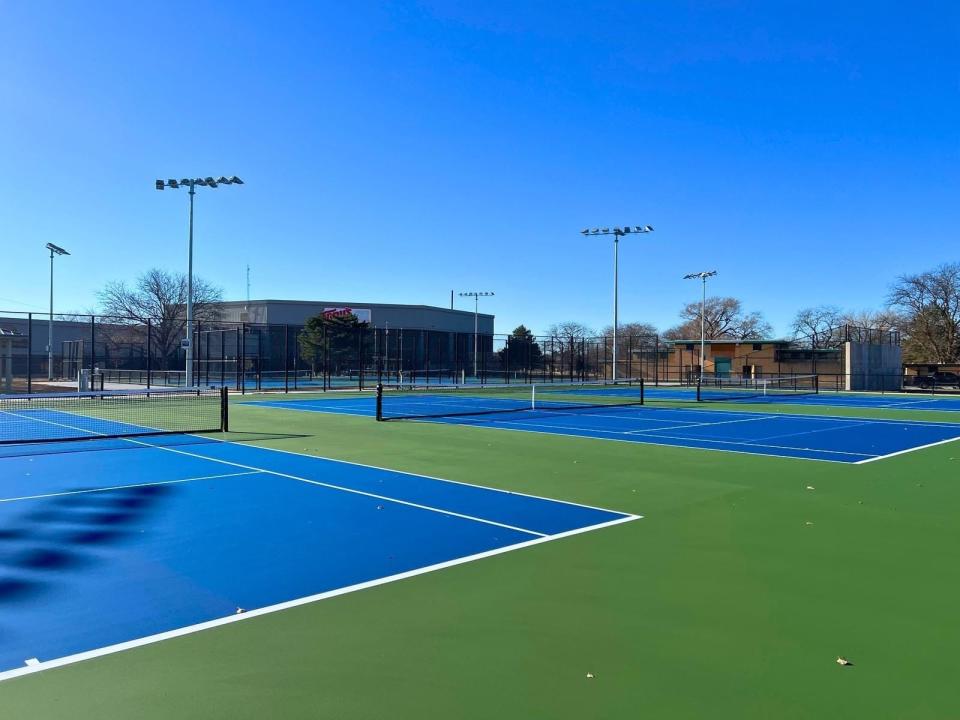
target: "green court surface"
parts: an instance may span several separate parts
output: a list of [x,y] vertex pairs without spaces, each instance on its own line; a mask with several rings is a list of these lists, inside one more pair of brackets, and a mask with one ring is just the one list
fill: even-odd
[[[960,639],[955,607],[960,588],[955,552],[960,545],[960,442],[949,443],[860,466],[438,424],[377,423],[368,418],[248,406],[233,402],[230,439],[582,503],[642,515],[644,519],[551,542],[1,683],[0,712],[4,717],[55,718],[664,718],[943,718],[956,716],[955,655]],[[956,413],[804,407],[789,412],[957,422]],[[853,667],[838,666],[838,655],[851,659]]]

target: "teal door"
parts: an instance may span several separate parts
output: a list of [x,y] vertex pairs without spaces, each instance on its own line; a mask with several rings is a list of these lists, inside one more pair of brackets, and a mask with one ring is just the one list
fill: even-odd
[[730,358],[724,358],[718,357],[714,358],[715,372],[718,377],[730,377],[731,369],[732,362]]

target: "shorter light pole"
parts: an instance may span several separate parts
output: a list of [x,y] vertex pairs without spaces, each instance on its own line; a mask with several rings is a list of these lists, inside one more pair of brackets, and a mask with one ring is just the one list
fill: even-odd
[[45,247],[50,251],[50,284],[48,338],[47,350],[48,352],[48,380],[53,380],[53,361],[54,353],[53,349],[54,291],[54,255],[71,255],[68,251],[52,243],[47,243]]
[[702,282],[701,319],[700,367],[699,382],[702,386],[704,376],[705,354],[705,309],[706,287],[707,278],[717,275],[717,270],[705,271],[684,275],[684,279],[700,279]]
[[642,226],[628,226],[609,228],[602,228],[584,229],[580,231],[584,236],[595,235],[614,235],[614,307],[613,330],[613,347],[612,380],[617,381],[617,350],[618,328],[618,252],[619,238],[627,234],[636,233],[649,233],[654,231],[653,227],[649,225]]
[[478,305],[479,297],[495,296],[494,292],[475,292],[459,292],[460,297],[473,297],[475,301],[475,325],[473,349],[473,375],[476,379],[478,368]]

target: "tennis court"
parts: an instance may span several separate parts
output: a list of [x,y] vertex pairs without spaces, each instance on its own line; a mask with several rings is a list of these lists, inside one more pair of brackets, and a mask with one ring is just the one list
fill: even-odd
[[[542,387],[539,400],[532,401],[528,396],[536,391],[528,387],[485,389],[403,391],[383,394],[383,412],[387,418],[602,439],[615,441],[858,464],[865,463],[960,439],[960,426],[950,423],[745,411],[660,406],[649,401],[642,405],[638,387],[586,386]],[[257,400],[249,404],[298,411],[376,416],[376,399],[371,396],[345,398],[290,400]]]
[[[0,634],[0,680],[220,625],[634,519],[634,515],[357,464],[224,441],[182,432],[190,422],[202,429],[216,417],[218,393],[105,394],[52,398],[4,400],[0,408],[1,437],[37,440],[93,438],[82,442],[0,443]],[[163,418],[179,418],[180,427],[157,429]],[[150,421],[143,426],[121,421],[135,414]]]

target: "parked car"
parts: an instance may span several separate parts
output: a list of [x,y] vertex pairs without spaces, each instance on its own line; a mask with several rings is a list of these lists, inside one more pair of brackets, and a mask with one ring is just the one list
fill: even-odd
[[923,389],[951,387],[960,389],[960,375],[954,372],[945,371],[916,376],[913,384]]

